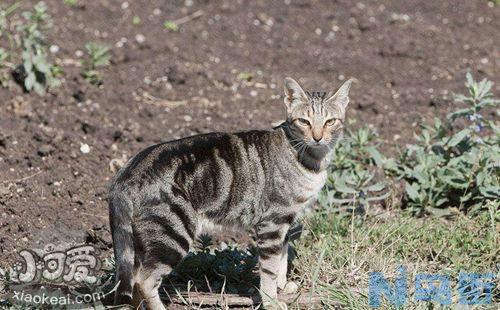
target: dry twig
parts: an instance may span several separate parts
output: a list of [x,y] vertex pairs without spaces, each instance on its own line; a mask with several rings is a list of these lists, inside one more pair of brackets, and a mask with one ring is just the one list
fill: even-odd
[[[250,307],[259,304],[259,297],[255,295],[224,294],[221,298],[221,295],[216,293],[198,292],[183,292],[181,294],[182,298],[176,295],[175,293],[162,296],[163,300],[178,304],[184,304],[183,300],[199,306],[212,306],[219,305],[223,303],[227,304],[230,307]],[[313,305],[321,305],[321,296],[312,294],[280,294],[278,297],[279,300],[287,303],[297,305],[302,307],[309,308]]]

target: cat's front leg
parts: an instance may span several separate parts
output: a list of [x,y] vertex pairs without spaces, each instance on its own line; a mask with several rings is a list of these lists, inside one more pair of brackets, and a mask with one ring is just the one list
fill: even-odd
[[279,268],[277,280],[277,285],[278,289],[283,290],[287,282],[288,259],[288,237],[286,237],[281,255],[280,256]]
[[[286,281],[286,265],[283,268],[283,257],[285,257],[288,249],[288,243],[286,240],[286,234],[290,225],[277,222],[270,221],[259,224],[257,228],[257,244],[259,252],[259,256],[260,292],[263,303],[266,309],[286,309],[286,304],[278,301],[277,298],[278,280],[282,283],[284,275]],[[283,276],[283,269],[285,273]]]
[[280,260],[279,270],[277,280],[277,286],[281,293],[285,294],[289,294],[296,293],[299,288],[295,282],[287,280],[288,262],[288,253],[289,247],[288,240],[285,240],[284,246]]
[[286,236],[283,249],[280,260],[280,264],[279,269],[277,281],[277,286],[281,293],[285,294],[289,294],[296,293],[299,288],[295,282],[287,280],[287,275],[289,259],[289,253],[290,247],[289,242],[289,238],[290,230]]

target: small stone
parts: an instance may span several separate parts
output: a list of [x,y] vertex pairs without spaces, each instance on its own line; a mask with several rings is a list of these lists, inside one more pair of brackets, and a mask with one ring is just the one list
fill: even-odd
[[146,38],[145,37],[143,34],[137,34],[135,37],[136,41],[140,44],[144,43]]
[[259,94],[258,93],[256,90],[251,90],[250,92],[250,96],[255,97]]
[[51,45],[49,49],[51,53],[56,54],[60,50],[59,46],[55,45]]
[[81,144],[80,149],[81,153],[86,154],[88,154],[90,151],[90,146],[87,144]]
[[7,184],[1,184],[0,182],[0,198],[4,196],[6,196],[10,194],[10,192],[9,188]]
[[190,115],[186,115],[185,114],[184,119],[186,122],[191,122],[192,121],[192,117]]
[[39,156],[43,157],[50,155],[53,151],[53,147],[52,146],[47,144],[44,144],[40,146],[37,151],[38,155],[41,155]]

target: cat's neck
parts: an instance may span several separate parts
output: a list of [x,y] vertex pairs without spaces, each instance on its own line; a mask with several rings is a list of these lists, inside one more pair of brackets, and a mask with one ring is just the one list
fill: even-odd
[[326,146],[318,148],[319,147],[306,147],[302,141],[298,137],[294,135],[289,123],[286,121],[277,127],[283,130],[288,141],[287,141],[294,151],[297,161],[309,170],[316,172],[320,172],[326,169],[330,163],[332,154],[332,147]]

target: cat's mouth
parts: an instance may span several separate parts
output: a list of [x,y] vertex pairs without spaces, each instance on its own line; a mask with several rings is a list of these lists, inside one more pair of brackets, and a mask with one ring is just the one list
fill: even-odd
[[323,140],[321,141],[312,141],[306,144],[309,146],[309,147],[317,149],[325,148],[329,148],[329,143],[327,141],[323,141]]

